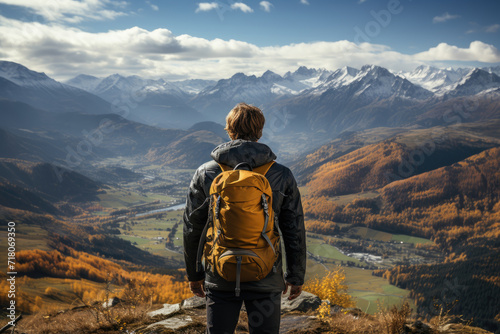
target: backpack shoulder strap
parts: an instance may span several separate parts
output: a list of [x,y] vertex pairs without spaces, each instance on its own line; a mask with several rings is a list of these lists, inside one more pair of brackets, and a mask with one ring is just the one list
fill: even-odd
[[[276,161],[272,161],[270,162],[255,168],[252,170],[255,172],[265,176],[266,174],[270,168],[275,162]],[[218,163],[219,166],[223,172],[225,171],[234,170],[231,167],[220,163]]]
[[268,171],[275,162],[276,161],[272,161],[270,162],[260,166],[253,169],[253,171],[262,175],[265,176]]
[[231,170],[233,169],[229,166],[219,163],[218,164],[219,166],[223,172],[226,171]]

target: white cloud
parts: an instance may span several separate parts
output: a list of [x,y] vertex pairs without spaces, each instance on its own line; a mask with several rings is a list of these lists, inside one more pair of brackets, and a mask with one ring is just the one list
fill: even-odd
[[435,16],[433,19],[433,23],[440,23],[448,21],[454,19],[460,18],[460,16],[458,15],[454,15],[450,14],[447,12],[445,12],[445,13],[439,16]]
[[205,11],[209,11],[215,9],[217,9],[219,6],[217,2],[212,2],[210,3],[200,3],[199,2],[198,7],[195,12]]
[[309,1],[307,0],[300,0],[300,3],[305,5],[309,5]]
[[264,11],[269,12],[270,12],[272,7],[273,7],[272,3],[271,3],[268,1],[262,1],[261,0],[260,5]]
[[487,27],[486,27],[485,31],[489,33],[495,33],[500,30],[500,24],[494,24],[492,25],[491,25]]
[[116,72],[126,75],[136,74],[146,77],[162,77],[166,79],[196,78],[217,79],[228,77],[237,72],[244,72],[248,74],[259,74],[269,69],[282,74],[299,66],[334,69],[347,65],[358,68],[366,64],[380,65],[396,71],[413,69],[420,64],[436,61],[465,61],[500,62],[500,53],[494,46],[478,41],[471,43],[468,48],[461,48],[443,43],[424,52],[412,55],[393,51],[387,46],[367,43],[358,44],[348,41],[300,43],[280,46],[261,47],[243,41],[215,39],[210,40],[188,35],[175,35],[167,29],[157,29],[150,31],[137,27],[98,33],[93,33],[56,24],[42,24],[38,22],[24,22],[0,16],[0,40],[2,59],[17,62],[37,71],[42,71],[60,80],[84,73],[99,76],[105,76]]
[[424,52],[419,53],[415,55],[415,59],[426,61],[475,61],[491,63],[500,62],[500,52],[492,45],[487,44],[480,41],[475,41],[470,43],[469,48],[462,48],[444,43],[440,43],[439,45]]
[[151,1],[147,0],[146,0],[146,4],[147,4],[155,11],[159,11],[159,6],[156,5],[151,3]]
[[236,2],[231,5],[231,9],[236,10],[240,10],[245,13],[249,13],[253,12],[253,9],[244,3],[240,2]]
[[51,22],[58,22],[77,23],[86,20],[104,20],[113,19],[119,16],[127,15],[126,13],[107,8],[112,7],[122,8],[126,6],[126,2],[122,1],[102,0],[84,0],[80,1],[72,0],[47,0],[43,1],[21,0],[0,0],[0,4],[22,7],[36,15],[38,15]]

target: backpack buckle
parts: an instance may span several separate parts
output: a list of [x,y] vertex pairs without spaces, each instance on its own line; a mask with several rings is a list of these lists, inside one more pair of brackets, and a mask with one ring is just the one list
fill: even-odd
[[266,197],[266,195],[264,194],[262,194],[262,205],[264,209],[264,211],[265,209],[267,214],[268,207],[268,203]]

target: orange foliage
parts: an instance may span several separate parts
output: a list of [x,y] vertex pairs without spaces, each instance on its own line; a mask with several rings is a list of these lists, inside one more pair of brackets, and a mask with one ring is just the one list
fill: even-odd
[[407,155],[404,151],[404,145],[391,141],[386,141],[381,143],[367,146],[345,155],[323,165],[315,171],[310,182],[308,183],[309,191],[312,196],[330,196],[361,192],[367,190],[379,188],[389,183],[386,175],[392,173],[397,167],[401,160],[401,157]]
[[[16,255],[18,262],[16,268],[19,276],[24,275],[35,277],[52,277],[76,279],[72,284],[73,292],[84,300],[94,300],[103,298],[105,291],[85,283],[82,278],[97,282],[110,282],[119,286],[124,286],[132,282],[141,282],[141,290],[143,294],[150,296],[149,301],[156,303],[175,303],[191,296],[187,282],[174,280],[172,276],[168,275],[154,274],[141,271],[129,271],[114,262],[81,252],[66,248],[67,254],[63,254],[57,250],[50,251],[36,250],[21,250]],[[8,294],[4,293],[8,287],[2,282],[0,289],[3,298]],[[41,302],[35,300],[35,307],[25,308],[26,311],[35,311]],[[22,306],[26,296],[21,296],[17,300]],[[45,294],[51,294],[51,289],[47,288]]]
[[321,300],[329,300],[330,306],[337,305],[345,308],[354,306],[355,302],[347,292],[348,287],[344,284],[345,280],[345,275],[342,269],[336,269],[336,270],[328,272],[327,275],[321,278],[317,278],[307,281],[304,286],[304,290],[317,295]]
[[327,235],[334,235],[338,233],[339,231],[339,227],[334,223],[328,221],[312,220],[306,220],[305,223],[306,230],[313,233],[317,233]]
[[[461,244],[474,237],[482,237],[490,239],[499,239],[500,233],[500,148],[492,148],[456,164],[392,183],[380,189],[382,206],[374,200],[357,200],[345,206],[339,206],[324,196],[304,197],[304,210],[307,217],[319,220],[362,225],[391,232],[403,233],[432,239],[444,250],[451,251],[455,245]],[[310,228],[320,228],[316,222]],[[325,223],[322,230],[328,229]]]
[[340,220],[341,216],[341,212],[342,208],[334,203],[333,201],[328,200],[328,198],[324,196],[318,197],[305,197],[303,201],[303,207],[304,211],[308,216],[317,218],[321,220],[326,220],[333,221]]

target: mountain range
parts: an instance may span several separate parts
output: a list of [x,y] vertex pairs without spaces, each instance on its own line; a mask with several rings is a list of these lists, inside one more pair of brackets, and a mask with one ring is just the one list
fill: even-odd
[[23,102],[44,110],[55,112],[79,112],[95,114],[111,112],[111,105],[101,98],[82,89],[61,83],[49,77],[45,74],[30,70],[24,66],[16,63],[4,61],[0,61],[0,98]]
[[[116,74],[101,78],[82,74],[63,83],[53,80],[45,74],[33,71],[20,64],[3,61],[0,65],[0,100],[21,102],[46,113],[43,119],[51,119],[50,112],[65,114],[57,117],[58,125],[63,119],[76,118],[85,118],[84,114],[110,115],[108,119],[118,116],[137,123],[168,129],[190,129],[195,123],[212,122],[223,124],[225,115],[237,103],[242,101],[262,107],[268,121],[264,131],[263,141],[272,145],[278,154],[288,160],[294,159],[303,152],[319,146],[348,131],[361,131],[376,127],[425,127],[450,124],[458,122],[482,121],[500,117],[500,67],[465,69],[440,69],[428,66],[421,66],[410,72],[395,73],[383,67],[367,65],[359,69],[345,67],[334,71],[301,67],[282,76],[269,70],[260,76],[238,73],[229,78],[216,81],[204,80],[167,81],[163,79],[147,79],[136,76],[124,76]],[[89,131],[96,128],[95,121],[88,129],[79,128],[76,137],[82,139],[82,131]],[[59,128],[66,132],[75,125],[69,119],[67,125]],[[158,155],[168,156],[161,150],[155,149]],[[23,121],[37,123],[34,119],[28,117]],[[132,144],[127,150],[141,149]],[[17,135],[30,135],[18,131]],[[40,121],[46,125],[52,121]],[[217,137],[227,138],[219,133]],[[80,115],[69,116],[72,112]],[[156,128],[149,133],[157,133]]]
[[[330,139],[347,130],[361,130],[375,126],[398,126],[412,124],[423,121],[421,115],[451,99],[461,97],[472,98],[498,96],[500,89],[499,67],[464,69],[442,69],[426,66],[421,66],[410,72],[395,73],[378,66],[368,65],[358,69],[346,67],[333,71],[301,67],[282,76],[269,70],[260,76],[237,73],[230,78],[217,81],[203,80],[167,81],[163,79],[147,79],[136,76],[123,76],[116,74],[101,78],[82,74],[63,83],[57,82],[43,73],[32,71],[19,64],[2,61],[0,65],[0,98],[23,102],[46,111],[94,113],[98,114],[115,113],[134,121],[166,128],[188,128],[201,121],[212,121],[223,124],[226,113],[237,103],[242,101],[262,107],[268,117],[285,112],[289,116],[287,126],[290,130],[311,134],[321,131]],[[277,130],[268,128],[267,132],[271,131],[275,135]]]
[[[464,115],[450,117],[441,110],[472,108],[467,114],[476,121],[498,117],[497,101],[500,93],[499,67],[467,69],[442,69],[426,66],[421,66],[408,73],[395,73],[378,66],[368,65],[358,69],[346,67],[333,71],[301,67],[282,76],[268,70],[260,76],[238,73],[227,79],[222,79],[216,82],[198,81],[198,90],[186,90],[182,83],[148,80],[132,77],[119,77],[115,75],[95,81],[91,91],[108,100],[110,96],[133,92],[149,92],[139,94],[145,98],[141,105],[151,104],[150,99],[176,101],[170,104],[175,105],[180,115],[201,121],[208,120],[223,124],[225,115],[236,103],[244,101],[261,107],[269,121],[269,126],[265,128],[264,140],[274,145],[281,154],[297,153],[321,144],[346,131],[358,131],[375,127],[422,126],[447,125],[450,120]],[[490,105],[487,115],[475,106]],[[197,114],[181,112],[191,107]],[[161,125],[148,118],[146,123]],[[74,78],[66,83],[76,85]],[[82,89],[89,85],[80,83]],[[109,82],[115,83],[110,87]]]
[[[376,127],[426,127],[440,125],[446,126],[458,122],[482,121],[500,117],[500,67],[465,69],[440,69],[428,66],[421,66],[410,72],[395,73],[383,67],[367,65],[359,69],[346,67],[333,71],[302,67],[282,75],[269,71],[260,76],[238,73],[229,78],[216,81],[204,80],[167,81],[163,79],[147,79],[136,76],[124,76],[115,74],[102,78],[86,75],[80,75],[63,83],[54,80],[43,73],[33,71],[20,64],[2,61],[0,65],[0,100],[22,102],[38,110],[47,112],[43,119],[51,119],[50,112],[61,113],[56,122],[68,119],[67,125],[59,128],[66,132],[75,125],[69,118],[82,118],[84,114],[97,114],[100,119],[121,116],[125,120],[156,127],[151,133],[157,133],[157,127],[168,129],[190,129],[195,123],[212,122],[223,124],[226,113],[237,103],[242,101],[262,107],[267,119],[263,141],[271,145],[279,156],[288,161],[295,159],[304,152],[319,147],[347,131],[361,131]],[[91,126],[72,134],[81,140],[83,131],[90,131],[96,128],[95,121]],[[170,156],[159,148],[149,156]],[[28,118],[23,121],[37,123],[36,118]],[[132,144],[127,151],[140,148]],[[27,136],[27,131],[15,134]],[[227,138],[219,133],[217,137]],[[68,116],[73,113],[81,115]],[[96,150],[105,149],[100,146]]]
[[[210,159],[209,151],[199,155],[199,148],[193,141],[202,146],[208,144],[212,147],[224,141],[220,136],[212,131],[222,134],[222,126],[209,122],[201,123],[188,130],[159,128],[128,120],[116,114],[104,114],[100,115],[76,113],[53,113],[37,109],[23,103],[0,99],[0,117],[3,129],[0,128],[0,136],[4,139],[0,145],[0,157],[50,162],[65,168],[78,168],[100,159],[117,156],[147,156],[156,163],[169,165],[173,162],[169,160],[160,160],[154,152],[158,150],[169,150],[173,145],[189,158],[183,161],[183,167],[193,168]],[[191,144],[181,145],[185,136]]]

